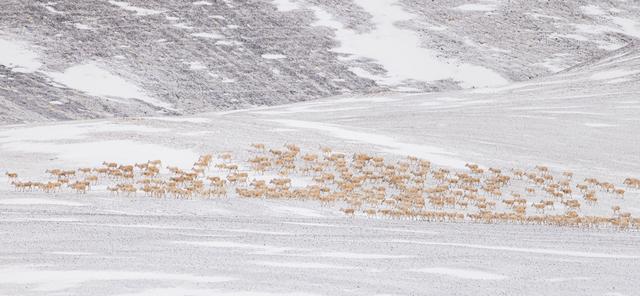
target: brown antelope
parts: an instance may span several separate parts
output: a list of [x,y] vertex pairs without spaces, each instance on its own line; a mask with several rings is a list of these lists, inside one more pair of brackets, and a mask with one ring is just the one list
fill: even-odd
[[107,167],[110,168],[115,168],[119,165],[117,163],[113,162],[103,162],[102,164]]
[[14,172],[7,172],[4,174],[8,177],[9,181],[12,181],[17,179],[18,178],[18,174]]
[[598,184],[604,191],[613,193],[615,190],[615,185],[611,183],[607,182],[603,182]]
[[87,191],[89,187],[89,183],[88,182],[80,181],[75,181],[77,182],[67,185],[78,193],[80,193],[85,194]]
[[623,183],[625,185],[629,187],[634,188],[640,189],[640,179],[632,178],[626,178]]
[[598,200],[596,196],[594,191],[591,191],[586,194],[584,198],[589,204],[593,204],[597,203]]
[[506,199],[502,201],[503,203],[509,207],[513,207],[515,203],[515,199]]
[[537,165],[536,167],[535,165],[535,169],[541,172],[544,172],[545,173],[549,171],[549,168],[546,166]]
[[544,203],[545,207],[548,207],[552,209],[555,209],[555,201],[553,200],[543,200],[545,201],[541,201]]
[[495,174],[501,174],[501,170],[496,168],[491,168],[487,169],[492,173]]
[[535,211],[539,211],[543,213],[544,213],[544,210],[546,206],[544,202],[541,202],[537,203],[533,203],[532,206],[533,207],[537,210]]
[[84,168],[78,168],[78,171],[84,174],[87,174],[91,172],[92,170],[92,168],[88,168],[86,167]]
[[352,217],[355,213],[355,209],[351,208],[344,208],[340,210],[344,212],[344,213],[348,215],[352,215]]
[[615,215],[619,214],[621,209],[620,206],[615,205],[614,207],[613,205],[611,209],[613,210],[614,215]]
[[572,209],[579,210],[581,205],[580,206],[580,202],[577,200],[567,200],[562,202],[568,209]]
[[[620,213],[620,206],[613,206],[614,217],[580,215],[580,202],[572,197],[573,186],[581,192],[589,206],[597,206],[596,191],[601,190],[623,197],[625,191],[607,182],[600,182],[594,178],[587,178],[583,183],[574,185],[572,172],[562,172],[562,178],[553,179],[555,175],[546,167],[538,166],[534,171],[510,170],[511,174],[503,174],[503,169],[489,168],[487,174],[475,164],[467,164],[468,171],[459,171],[432,167],[430,161],[411,156],[394,162],[386,162],[384,158],[363,153],[336,153],[327,148],[322,151],[301,152],[300,146],[288,144],[279,149],[270,149],[263,145],[251,145],[249,160],[234,165],[231,153],[221,153],[218,158],[225,160],[214,165],[225,173],[225,177],[206,175],[214,157],[210,154],[201,155],[188,171],[175,167],[167,167],[170,173],[166,175],[160,173],[161,160],[133,164],[105,162],[98,168],[80,168],[76,171],[55,169],[45,171],[55,179],[48,182],[12,182],[16,190],[53,192],[60,189],[63,184],[80,193],[86,192],[99,181],[107,186],[108,192],[132,195],[139,190],[149,197],[204,198],[229,196],[226,190],[231,190],[239,198],[274,198],[318,201],[323,206],[340,203],[347,205],[341,211],[351,216],[361,212],[367,216],[402,219],[419,219],[431,221],[459,221],[466,218],[483,223],[525,223],[545,225],[592,227],[611,225],[623,229],[632,227],[640,228],[640,218],[632,219],[629,213]],[[301,187],[292,187],[292,177],[306,176],[313,181]],[[267,173],[279,175],[271,180],[247,180],[254,173]],[[562,202],[566,214],[544,214],[546,209],[554,209],[555,202]],[[628,177],[623,184],[629,188],[640,188],[640,180]],[[537,195],[546,195],[538,202],[530,203],[523,196]],[[509,211],[495,213],[496,203],[503,204]],[[529,208],[545,215],[527,214]],[[511,192],[510,196],[503,198],[503,192]],[[526,195],[514,191],[523,190]],[[512,179],[521,181],[512,184]]]

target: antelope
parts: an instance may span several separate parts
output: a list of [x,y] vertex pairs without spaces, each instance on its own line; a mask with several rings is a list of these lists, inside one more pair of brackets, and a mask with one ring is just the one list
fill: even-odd
[[623,183],[625,185],[629,187],[637,188],[640,189],[640,179],[632,178],[626,178]]
[[76,190],[77,193],[82,193],[82,194],[86,193],[89,186],[88,182],[82,182],[78,181],[76,182],[68,185],[73,189]]
[[466,163],[465,166],[466,167],[472,170],[477,169],[480,167],[476,164],[474,164]]
[[12,181],[11,184],[14,186],[16,190],[21,191],[26,191],[27,189],[31,189],[33,185],[33,183],[29,181],[25,182]]
[[45,184],[43,184],[42,189],[46,192],[53,192],[61,188],[62,183],[58,182],[48,182]]
[[127,195],[128,197],[131,193],[132,194],[136,195],[134,194],[138,191],[137,190],[133,185],[127,184],[120,184],[119,187],[120,191],[125,192]]
[[[365,210],[362,212],[366,213],[367,216],[372,217],[377,215],[377,211],[374,209],[370,208]],[[345,213],[346,215],[346,212]]]
[[533,203],[532,206],[533,207],[537,210],[535,211],[542,211],[540,212],[544,213],[545,206],[546,206],[544,202],[541,202],[537,203]]
[[573,172],[569,171],[565,171],[561,174],[563,174],[563,176],[570,180],[573,178]]
[[78,172],[79,171],[84,174],[87,174],[91,172],[92,170],[92,168],[88,168],[84,167],[86,168],[78,168]]
[[12,181],[17,179],[18,175],[17,173],[13,172],[7,172],[4,174],[8,177],[9,181]]
[[225,161],[227,161],[231,160],[233,156],[231,155],[233,154],[226,152],[228,153],[223,153],[219,155],[219,158]]
[[535,165],[535,169],[541,172],[545,172],[545,173],[549,171],[549,168],[546,166],[537,165],[536,167]]
[[496,168],[489,168],[488,170],[492,173],[497,174],[495,175],[501,174],[501,170]]
[[[297,145],[289,144],[280,149],[269,149],[263,145],[251,145],[249,160],[233,165],[231,153],[215,154],[225,161],[215,164],[227,177],[205,175],[214,157],[210,154],[201,155],[188,171],[175,167],[166,167],[172,173],[166,177],[160,174],[160,160],[137,163],[133,165],[104,162],[102,168],[77,168],[78,178],[74,170],[51,169],[46,171],[55,180],[48,182],[11,182],[17,191],[38,190],[52,193],[64,184],[82,194],[99,181],[106,183],[108,192],[115,193],[135,194],[137,190],[143,191],[145,196],[181,198],[227,196],[227,190],[233,190],[238,198],[278,198],[319,201],[322,206],[342,202],[347,205],[339,210],[352,217],[361,212],[370,217],[408,218],[435,221],[460,221],[467,217],[476,222],[494,223],[498,222],[595,227],[599,225],[614,225],[622,229],[630,227],[640,228],[640,219],[632,219],[630,213],[620,213],[620,206],[612,205],[613,217],[580,215],[580,202],[572,197],[572,189],[581,192],[589,206],[595,206],[597,202],[596,191],[601,190],[623,197],[625,190],[606,182],[600,182],[593,178],[588,178],[574,188],[572,184],[573,173],[566,171],[557,180],[547,167],[537,166],[532,173],[513,168],[508,175],[498,168],[489,168],[486,173],[475,164],[465,165],[471,172],[433,168],[429,161],[412,156],[390,163],[380,156],[372,156],[365,153],[335,153],[329,147],[320,152],[302,152]],[[532,207],[538,213],[554,208],[556,200],[564,205],[565,214],[527,215],[527,210]],[[313,182],[300,188],[291,188],[291,175],[297,173],[307,175]],[[250,174],[267,172],[279,175],[271,180],[247,180]],[[629,188],[640,188],[640,180],[628,177],[623,183]],[[530,203],[522,196],[533,196],[538,193],[545,195],[539,202]],[[502,203],[508,212],[494,212],[497,203]],[[524,180],[513,186],[511,179]],[[247,164],[249,171],[238,171]],[[512,193],[503,199],[503,191]],[[523,193],[516,193],[514,189],[523,189]],[[451,212],[453,208],[466,213]],[[479,213],[468,213],[477,209]]]
[[584,197],[587,202],[591,204],[595,204],[597,201],[598,200],[596,196],[594,191],[593,191],[586,193],[585,197]]
[[142,170],[144,170],[148,168],[149,167],[149,163],[135,163],[134,166],[139,169]]
[[49,174],[53,176],[58,176],[61,171],[60,169],[49,169],[45,170],[45,173]]
[[251,147],[259,151],[265,151],[266,147],[265,149],[265,144],[257,143],[253,143],[252,142]]
[[586,193],[588,190],[588,186],[585,184],[577,184],[576,187],[577,188],[583,193]]
[[525,174],[525,172],[521,170],[517,169],[519,170],[513,170],[513,174],[516,179],[521,180],[522,180]]
[[[562,202],[567,208],[572,209],[580,209],[580,202],[577,200],[567,200]],[[597,199],[596,200],[597,202]]]
[[555,201],[551,200],[544,200],[543,202],[545,206],[545,207],[549,207],[550,208],[555,209]]
[[616,206],[612,206],[611,208],[613,211],[614,215],[619,214],[620,214],[620,210],[621,210],[620,206],[614,205]]
[[98,177],[93,175],[90,175],[85,177],[85,181],[90,183],[91,184],[96,184],[98,180]]
[[117,163],[113,162],[103,162],[102,164],[107,167],[110,168],[115,168],[119,165]]
[[509,207],[513,207],[515,203],[515,200],[513,199],[506,199],[502,201],[503,203]]
[[345,213],[345,214],[353,216],[355,213],[355,209],[351,208],[344,208],[340,210]]
[[607,192],[613,192],[615,191],[615,187],[614,184],[607,182],[603,182],[605,183],[599,183],[600,187]]

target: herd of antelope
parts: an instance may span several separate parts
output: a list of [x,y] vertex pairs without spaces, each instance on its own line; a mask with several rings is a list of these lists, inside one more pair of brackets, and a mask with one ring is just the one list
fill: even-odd
[[[537,166],[528,170],[517,169],[505,170],[494,168],[484,169],[475,164],[467,164],[465,170],[457,171],[432,166],[429,161],[412,157],[393,162],[386,161],[383,157],[357,153],[349,156],[326,147],[314,153],[302,153],[298,146],[290,144],[278,149],[269,149],[263,144],[252,144],[249,150],[249,158],[240,162],[230,153],[202,155],[189,169],[163,165],[159,159],[144,163],[124,164],[105,162],[99,167],[72,170],[52,169],[46,171],[47,181],[20,181],[17,173],[7,172],[7,177],[16,190],[54,192],[69,190],[84,194],[92,190],[106,190],[116,196],[132,196],[139,194],[156,198],[233,198],[310,200],[333,206],[348,215],[364,215],[372,217],[437,221],[469,221],[487,223],[520,223],[588,227],[612,227],[624,229],[640,229],[640,218],[636,218],[616,204],[625,198],[627,191],[640,192],[640,178],[627,178],[620,187],[591,177],[577,183],[572,172],[553,173],[547,166]],[[606,215],[587,215],[585,210],[600,205],[604,199],[613,204]],[[304,185],[294,186],[292,179],[305,179]]]

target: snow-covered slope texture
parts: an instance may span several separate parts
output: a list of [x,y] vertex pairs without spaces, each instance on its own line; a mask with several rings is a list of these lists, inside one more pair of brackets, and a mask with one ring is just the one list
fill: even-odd
[[374,96],[315,101],[260,110],[248,111],[261,119],[277,124],[274,128],[290,129],[291,137],[303,137],[313,142],[313,135],[330,138],[322,143],[353,145],[347,151],[364,149],[366,144],[381,152],[403,155],[418,155],[441,165],[456,167],[472,162],[503,167],[528,167],[543,163],[559,169],[568,169],[615,179],[640,173],[640,137],[636,131],[640,128],[639,112],[640,108],[640,51],[637,45],[632,44],[596,61],[580,65],[551,76],[498,87],[428,94],[381,94]]
[[[108,195],[106,187],[117,179],[94,185],[88,194],[73,194],[68,187],[57,193],[18,192],[4,173],[0,175],[0,232],[12,234],[1,237],[0,293],[11,295],[37,295],[44,294],[85,295],[100,292],[121,295],[332,295],[412,294],[455,295],[474,290],[475,295],[584,295],[584,290],[596,295],[636,295],[640,263],[639,232],[517,224],[431,223],[409,219],[366,218],[360,211],[353,218],[341,215],[336,205],[322,205],[312,200],[237,198],[231,189],[229,198],[162,198],[139,195]],[[547,165],[553,172],[574,171],[574,185],[589,177],[621,186],[626,177],[640,178],[640,119],[640,52],[634,44],[548,77],[503,86],[425,94],[382,93],[374,95],[343,96],[279,106],[171,117],[152,117],[27,124],[0,127],[0,169],[17,172],[19,180],[47,181],[44,170],[99,166],[103,160],[129,164],[159,158],[164,166],[178,166],[188,171],[199,154],[230,151],[240,160],[256,157],[256,149],[246,150],[252,142],[280,148],[283,143],[300,145],[304,151],[318,151],[319,145],[333,147],[335,152],[365,152],[391,160],[413,155],[430,160],[436,168],[463,166],[466,161],[499,168],[508,175],[513,167],[531,170],[537,165]],[[639,189],[627,187],[624,199],[598,190],[599,202],[583,204],[579,215],[611,215],[615,204],[635,217],[640,211]],[[292,176],[292,187],[304,186],[314,179],[306,174]],[[35,65],[26,54],[18,71],[30,71]],[[275,170],[250,177],[264,180],[276,177]],[[512,182],[509,190],[523,190],[521,180]],[[559,205],[546,213],[557,214],[565,209]],[[573,198],[584,199],[575,187]],[[530,202],[545,198],[532,195]],[[207,174],[219,174],[215,166]]]
[[274,105],[350,93],[369,93],[382,90],[399,91],[436,91],[495,86],[547,75],[604,55],[640,37],[640,9],[634,1],[479,1],[365,0],[328,1],[307,0],[247,1],[121,1],[101,0],[52,2],[7,0],[1,3],[0,34],[0,122],[16,122],[158,114],[175,114],[263,105]]
[[626,177],[640,177],[640,121],[638,115],[640,108],[640,52],[637,45],[632,44],[596,61],[580,65],[548,77],[496,87],[426,94],[408,94],[386,93],[364,96],[343,96],[271,107],[262,107],[225,112],[202,113],[195,117],[152,117],[5,126],[0,129],[0,167],[36,176],[51,167],[71,168],[98,164],[105,160],[132,163],[161,158],[168,165],[189,166],[199,154],[221,151],[243,152],[252,143],[264,143],[270,146],[294,143],[312,150],[323,144],[345,152],[362,152],[400,157],[411,155],[426,159],[438,166],[463,169],[466,162],[503,168],[532,168],[537,165],[546,165],[557,171],[570,170],[581,176],[592,176],[619,183]]

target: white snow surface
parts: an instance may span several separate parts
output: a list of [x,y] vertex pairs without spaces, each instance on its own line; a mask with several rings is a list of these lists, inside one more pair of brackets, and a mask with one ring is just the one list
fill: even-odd
[[228,277],[221,276],[213,277],[196,276],[188,274],[173,274],[158,272],[126,271],[116,270],[40,270],[25,268],[8,268],[4,269],[0,269],[0,283],[6,285],[36,285],[34,291],[46,292],[61,291],[78,286],[88,281],[140,280],[148,280],[161,282],[166,281],[204,282],[205,283],[230,281],[235,279]]
[[[266,210],[285,202],[266,200],[179,200],[142,197],[108,197],[96,192],[85,195],[66,195],[65,200],[86,204],[86,207],[53,206],[26,204],[0,204],[0,211],[10,219],[0,219],[0,231],[12,230],[13,235],[5,241],[7,251],[0,255],[0,260],[11,262],[0,267],[0,293],[9,295],[46,294],[83,295],[96,289],[108,290],[110,295],[324,295],[356,289],[358,295],[430,293],[450,295],[465,289],[469,284],[488,293],[480,295],[503,294],[535,295],[541,291],[553,291],[563,295],[582,295],[573,292],[577,284],[603,295],[614,290],[607,283],[615,286],[615,291],[631,295],[635,287],[612,271],[623,270],[632,277],[637,272],[640,253],[634,247],[639,238],[633,233],[555,228],[541,226],[434,223],[410,220],[376,219],[331,215],[332,210],[308,203],[301,203],[295,206],[321,212],[324,217],[284,217]],[[13,192],[3,193],[0,200],[15,199]],[[582,280],[600,272],[597,282]],[[12,219],[26,214],[36,218],[27,220]]]
[[72,164],[79,165],[95,165],[107,161],[114,161],[122,163],[128,163],[145,162],[149,160],[160,159],[171,165],[177,165],[183,167],[188,167],[198,155],[188,149],[177,149],[160,145],[140,142],[129,140],[106,140],[102,141],[73,143],[42,143],[34,144],[30,142],[13,142],[2,145],[2,148],[9,151],[15,151],[35,153],[53,154],[62,161]]
[[85,30],[89,30],[93,29],[89,26],[81,23],[74,23],[74,27],[78,28],[76,29]]
[[[16,126],[11,129],[4,130],[0,130],[0,143],[25,142],[27,141],[32,142],[53,141],[62,140],[83,139],[94,133],[123,132],[130,132],[155,133],[169,131],[167,129],[136,125],[126,124],[118,124],[106,121],[94,121],[96,122],[76,123],[65,123],[58,125]],[[189,119],[181,119],[187,121]]]
[[529,253],[550,255],[563,256],[589,258],[614,259],[640,259],[640,256],[615,253],[606,253],[588,252],[564,250],[545,249],[537,248],[525,248],[501,246],[472,244],[456,243],[431,242],[425,241],[417,241],[397,240],[394,242],[426,245],[445,246],[476,249],[481,249],[512,252]]
[[476,3],[468,3],[470,4],[465,4],[458,6],[453,9],[455,9],[463,11],[474,11],[487,12],[496,10],[496,6],[494,4]]
[[592,79],[601,80],[605,80],[619,78],[634,75],[640,73],[640,70],[631,70],[619,69],[615,69],[613,70],[598,72],[594,73],[591,77]]
[[200,33],[195,33],[191,34],[192,36],[209,39],[222,39],[226,38],[224,36],[217,33],[209,32],[198,32]]
[[296,1],[297,0],[275,0],[273,1],[279,11],[284,11],[282,12],[291,11],[297,9],[301,8],[300,7]]
[[278,54],[264,54],[263,53],[262,58],[267,59],[274,59],[272,60],[282,59],[286,58],[286,55]]
[[119,294],[115,296],[209,296],[213,295],[220,296],[317,296],[321,294],[318,294],[307,293],[298,291],[296,292],[277,292],[277,293],[258,291],[245,292],[239,291],[226,291],[215,289],[198,289],[183,287],[173,287],[171,288],[158,288],[150,289],[137,293]]
[[580,7],[585,14],[597,16],[604,15],[605,13],[601,8],[595,5],[588,5]]
[[189,69],[194,71],[203,70],[207,69],[207,67],[200,62],[196,61],[194,62],[189,62]]
[[347,140],[351,140],[364,143],[377,145],[383,147],[383,151],[404,155],[411,155],[431,160],[435,163],[445,166],[459,168],[464,168],[465,162],[455,157],[455,153],[431,146],[399,142],[391,137],[379,134],[380,133],[354,131],[335,125],[323,123],[285,119],[275,119],[271,121],[277,122],[286,126],[316,130],[327,132],[336,137]]
[[417,269],[413,271],[447,276],[464,279],[479,280],[502,280],[508,278],[505,276],[472,269],[449,268],[445,267],[434,267],[428,268]]
[[616,24],[621,27],[622,31],[622,33],[627,34],[631,36],[636,38],[640,38],[640,23],[638,23],[638,21],[620,17],[611,17],[611,20]]
[[413,256],[401,255],[378,254],[374,253],[366,253],[344,252],[322,252],[315,254],[311,254],[308,256],[315,257],[335,258],[352,259],[363,259],[367,260],[386,259],[394,259],[409,258]]
[[7,37],[0,36],[0,64],[11,69],[12,71],[24,73],[31,73],[36,71],[43,65],[39,60],[38,54],[29,48],[29,45],[23,42],[14,40],[6,39]]
[[171,122],[179,122],[200,123],[205,123],[210,122],[210,119],[206,118],[190,117],[148,117],[144,119],[147,119]]
[[146,94],[144,90],[119,76],[113,74],[93,62],[89,62],[84,64],[74,66],[67,68],[63,73],[53,72],[46,73],[56,82],[62,84],[70,88],[77,89],[90,95],[100,97],[130,99],[136,99],[155,106],[168,109],[173,109],[171,104],[162,101],[154,98]]
[[5,205],[49,205],[72,206],[84,206],[84,204],[79,203],[70,201],[58,200],[53,199],[37,198],[13,198],[11,199],[1,199],[0,204]]
[[383,85],[393,85],[407,80],[430,81],[452,79],[461,83],[464,88],[494,86],[509,82],[495,71],[479,66],[448,59],[439,58],[433,50],[421,47],[420,40],[414,31],[402,28],[397,25],[398,22],[414,19],[414,15],[407,12],[400,6],[396,0],[381,0],[377,1],[357,0],[355,2],[367,12],[372,15],[375,28],[371,32],[359,33],[346,27],[325,10],[317,6],[309,7],[318,19],[314,24],[318,26],[325,26],[333,29],[337,40],[341,44],[334,51],[353,55],[355,57],[371,58],[383,66],[387,73],[383,75],[363,74],[362,70],[353,72],[366,78],[372,78]]
[[[107,194],[102,183],[87,194],[70,193],[69,189],[49,194],[35,191],[15,192],[4,173],[0,177],[0,233],[10,233],[0,238],[0,295],[86,295],[96,291],[112,295],[406,295],[458,295],[473,291],[479,295],[584,295],[635,295],[640,271],[640,237],[636,231],[509,224],[440,223],[407,219],[368,218],[360,213],[348,218],[337,210],[343,205],[325,206],[309,201],[234,198],[190,199],[154,198],[141,194],[129,196]],[[249,143],[265,143],[272,148],[295,142],[305,151],[316,150],[319,145],[333,147],[335,152],[364,152],[396,161],[412,154],[432,161],[435,166],[460,168],[468,161],[487,167],[532,169],[536,164],[548,165],[553,171],[573,170],[577,181],[590,176],[620,185],[625,177],[640,177],[639,129],[640,93],[638,52],[634,48],[543,78],[488,88],[437,93],[410,94],[395,92],[344,96],[282,106],[201,114],[185,117],[150,117],[0,126],[0,170],[17,171],[21,180],[45,181],[44,169],[99,165],[103,161],[129,163],[160,159],[166,164],[190,168],[200,154],[233,151],[241,160],[251,155]],[[429,53],[401,28],[401,21],[413,18],[395,2],[387,0],[375,2],[355,1],[374,17],[376,28],[366,33],[351,31],[326,11],[301,1],[278,1],[282,12],[308,7],[318,18],[317,25],[332,27],[341,45],[337,48],[356,57],[372,57],[389,72],[385,75],[363,74],[384,82],[422,76],[423,70],[407,69],[409,63],[399,56],[395,67],[374,36],[393,35],[396,55]],[[582,204],[581,215],[611,215],[611,207],[617,204],[637,218],[640,213],[640,191],[626,187],[626,198],[615,198],[600,191],[597,205]],[[0,57],[0,62],[14,71],[42,72],[38,56],[29,45],[9,39],[0,48],[13,54]],[[565,38],[588,38],[603,32],[634,33],[637,25],[602,7],[598,19],[617,17],[618,26],[582,27]],[[417,60],[414,65],[440,67],[443,60],[427,55],[424,61]],[[294,176],[292,188],[308,185],[309,176]],[[540,66],[561,67],[561,59],[548,58]],[[475,1],[467,4],[499,5],[497,1]],[[442,67],[445,72],[460,66],[454,63]],[[250,175],[267,180],[276,174]],[[439,73],[430,73],[428,79],[440,79]],[[557,16],[530,15],[555,20]],[[145,91],[129,84],[140,95]]]
[[254,261],[250,262],[257,265],[261,265],[275,267],[285,268],[304,269],[355,269],[356,267],[336,265],[332,264],[327,264],[312,262],[289,262],[267,261]]
[[135,12],[137,16],[146,16],[151,15],[158,14],[162,13],[162,11],[144,8],[134,6],[129,4],[130,3],[119,1],[114,1],[110,0],[109,3],[125,10]]
[[284,247],[279,247],[266,245],[250,244],[240,243],[225,241],[176,241],[175,244],[184,244],[203,247],[220,248],[239,249],[243,249],[256,250],[264,253],[271,254],[283,253],[284,252],[294,250],[294,248]]

